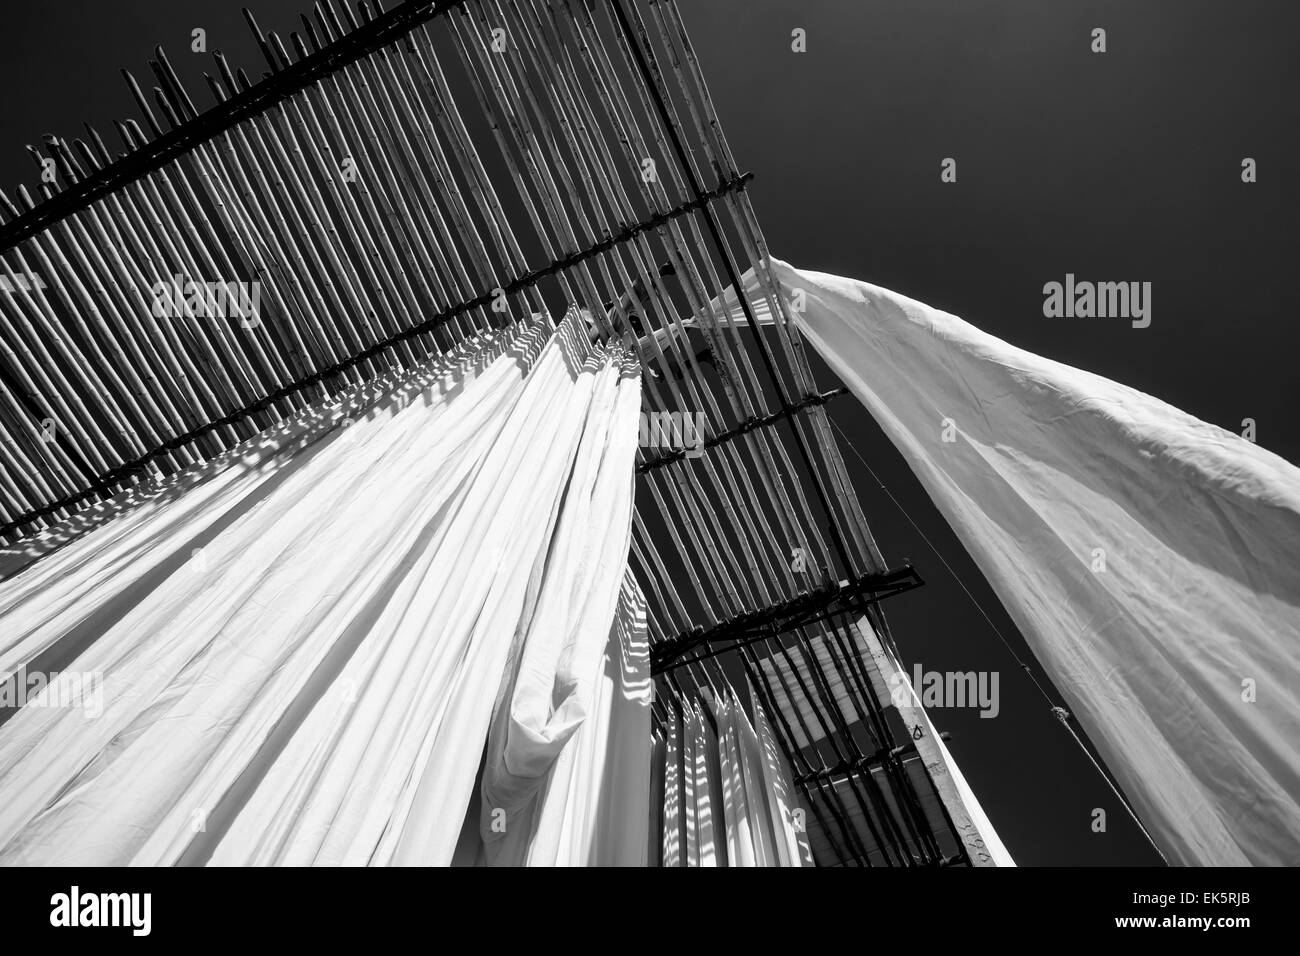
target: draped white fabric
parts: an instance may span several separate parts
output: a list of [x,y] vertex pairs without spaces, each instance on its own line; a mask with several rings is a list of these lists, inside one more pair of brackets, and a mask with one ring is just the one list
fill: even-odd
[[812,859],[801,811],[794,802],[795,791],[788,768],[758,703],[754,703],[756,719],[752,725],[734,692],[709,703],[711,715],[705,713],[697,703],[683,708],[680,721],[674,716],[667,730],[663,793],[662,865],[667,866],[812,866]]
[[680,717],[674,715],[667,732],[665,766],[662,864],[669,867],[688,866],[717,866],[713,832],[712,798],[707,743],[700,730],[704,720],[695,703],[682,709]]
[[[568,572],[564,577],[576,590],[615,576],[617,606],[613,613],[601,603],[593,617],[567,615],[553,623],[556,632],[568,628],[568,648],[556,655],[557,643],[529,642],[514,686],[506,685],[490,737],[482,788],[481,835],[487,865],[572,866],[643,866],[647,863],[651,757],[650,710],[653,694],[646,624],[647,605],[630,571],[621,571],[615,560],[626,560],[630,514],[621,516],[622,539],[609,555],[594,554],[582,577]],[[598,641],[594,632],[606,622]]]
[[761,790],[767,807],[776,866],[813,866],[813,861],[802,809],[798,807],[791,772],[763,709],[755,703],[752,728],[743,710],[734,706],[748,750],[754,751],[753,764],[757,769],[756,789]]
[[[868,409],[901,452],[982,570],[1171,862],[1186,864],[1300,864],[1300,634],[1300,470],[1265,449],[1135,390],[1015,348],[946,313],[867,283],[797,269],[773,259],[770,268],[788,300],[803,300],[796,320],[804,336]],[[746,286],[763,322],[767,307],[750,274]]]
[[[53,669],[103,675],[102,714],[89,720],[79,708],[28,705],[9,712],[0,732],[0,862],[39,864],[438,864],[448,862],[469,800],[505,666],[537,637],[559,661],[559,683],[573,680],[570,646],[536,630],[544,624],[564,637],[607,635],[629,531],[639,383],[635,361],[619,348],[592,348],[567,320],[554,335],[541,324],[413,375],[363,389],[136,496],[120,513],[0,584],[0,670]],[[596,583],[570,577],[598,553],[616,566]],[[10,572],[23,556],[0,556]]]

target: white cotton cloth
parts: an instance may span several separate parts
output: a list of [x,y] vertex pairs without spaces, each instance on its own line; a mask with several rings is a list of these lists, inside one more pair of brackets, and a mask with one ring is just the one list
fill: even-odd
[[[804,311],[793,313],[798,330],[848,386],[892,440],[977,563],[1171,863],[1300,865],[1300,584],[1300,470],[1257,445],[1126,386],[1017,349],[951,315],[868,283],[799,269],[771,259],[770,270],[788,304],[798,295]],[[760,323],[771,319],[751,271],[744,282]]]
[[662,866],[714,867],[719,865],[718,848],[715,842],[715,807],[721,803],[716,797],[711,765],[718,764],[717,739],[706,726],[706,719],[695,702],[691,702],[671,717],[667,732],[665,771]]
[[663,866],[723,866],[740,867],[813,866],[802,813],[794,798],[795,790],[788,767],[771,732],[761,706],[753,700],[755,720],[752,724],[735,693],[728,688],[722,696],[706,702],[709,714],[695,701],[682,709],[680,721],[674,713],[666,729],[666,757],[663,770],[662,859]]
[[[751,756],[754,765],[759,768],[757,786],[763,793],[768,812],[776,865],[788,867],[814,865],[808,837],[804,810],[798,806],[797,795],[789,765],[771,728],[766,715],[751,690],[750,699],[755,701],[750,748],[753,752]],[[743,709],[739,718],[746,719]]]
[[[553,668],[556,701],[548,725],[555,726],[562,713],[567,740],[561,749],[526,725],[522,743],[505,740],[532,716],[522,706],[521,682],[510,689],[497,716],[489,743],[482,793],[481,832],[487,865],[570,866],[643,866],[647,863],[651,752],[650,715],[653,693],[646,623],[647,605],[630,570],[622,571],[613,622],[595,654],[587,657],[579,675],[571,665]],[[519,763],[533,771],[534,776],[515,776],[508,769],[511,749],[524,755]],[[534,757],[538,751],[557,755],[545,764]],[[492,826],[500,818],[508,822],[504,831]],[[623,528],[630,528],[630,510],[624,517]],[[508,810],[504,817],[492,815],[498,808]],[[608,568],[596,568],[595,573],[606,575]],[[575,723],[574,712],[583,714]]]
[[[618,634],[612,633],[630,542],[640,389],[633,386],[606,393],[587,420],[580,445],[593,451],[576,458],[544,568],[539,568],[524,611],[531,639],[517,646],[507,668],[489,738],[482,787],[483,836],[489,864],[520,865],[528,854],[538,793],[568,741],[591,715],[607,649]],[[644,757],[648,766],[649,730],[644,739]],[[626,380],[636,386],[634,374]]]
[[[573,474],[586,473],[606,448],[583,437],[609,434],[608,416],[640,385],[622,348],[593,348],[567,319],[555,333],[540,324],[455,355],[413,375],[392,377],[311,412],[115,506],[123,513],[85,531],[83,518],[0,554],[0,571],[14,571],[34,552],[73,539],[0,585],[0,671],[59,662],[69,670],[103,675],[102,715],[88,720],[78,709],[24,706],[0,725],[0,862],[36,864],[441,864],[449,861],[471,795],[495,698],[513,646],[528,643],[527,591],[545,580],[546,559]],[[611,534],[604,523],[586,527],[594,542]],[[631,459],[618,487],[631,498]],[[565,525],[573,542],[584,535],[577,518]]]

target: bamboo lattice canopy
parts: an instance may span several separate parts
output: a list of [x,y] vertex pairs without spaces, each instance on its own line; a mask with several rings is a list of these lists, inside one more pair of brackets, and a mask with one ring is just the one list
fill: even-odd
[[[454,0],[351,7],[321,0],[286,39],[248,17],[267,70],[255,83],[217,51],[202,95],[187,87],[161,48],[150,65],[153,83],[123,72],[141,116],[118,124],[119,155],[92,129],[84,140],[51,137],[30,149],[42,179],[0,203],[0,538],[34,553],[149,497],[176,471],[224,452],[281,419],[389,369],[414,367],[464,341],[536,314],[582,310],[596,335],[631,335],[642,357],[645,415],[689,414],[702,427],[699,448],[642,450],[631,562],[651,605],[650,636],[660,644],[834,590],[842,601],[815,619],[763,634],[730,651],[730,666],[696,646],[659,679],[659,716],[743,673],[768,710],[808,800],[821,863],[932,865],[965,860],[925,774],[876,698],[849,614],[866,614],[884,641],[892,640],[871,589],[857,584],[888,574],[849,479],[786,299],[766,268],[766,245],[676,3],[665,0]],[[753,268],[775,324],[739,323],[714,303]]]

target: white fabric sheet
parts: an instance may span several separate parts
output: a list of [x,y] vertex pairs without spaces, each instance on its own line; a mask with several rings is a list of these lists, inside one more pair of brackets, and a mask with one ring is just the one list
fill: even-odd
[[[623,531],[611,555],[592,554],[597,563],[578,574],[569,570],[561,579],[577,589],[616,575],[616,607],[612,613],[602,603],[595,617],[570,615],[549,625],[559,631],[567,620],[573,649],[527,675],[523,666],[515,684],[506,686],[490,739],[483,783],[480,833],[487,865],[570,866],[645,866],[647,861],[651,758],[650,711],[653,695],[646,624],[647,605],[630,571],[620,571],[615,559],[626,560],[631,501],[622,506],[617,527]],[[580,633],[582,627],[598,628],[605,621],[603,639],[597,642]],[[552,653],[555,645],[530,642],[524,653],[527,658],[536,645]],[[620,465],[615,476],[625,480],[629,469]]]
[[[865,282],[799,270],[774,259],[770,267],[788,303],[800,289],[805,309],[795,317],[804,337],[851,389],[897,446],[981,569],[1172,863],[1300,865],[1300,470],[1255,444],[1128,387],[1015,348],[948,314]],[[768,312],[751,274],[745,280],[762,322]]]
[[802,815],[794,800],[795,791],[790,774],[760,706],[754,702],[757,727],[751,722],[733,691],[711,703],[709,715],[697,703],[683,709],[680,722],[674,717],[667,729],[666,754],[663,781],[663,866],[812,866],[812,859]]
[[[619,465],[605,458],[607,434],[640,392],[633,365],[620,350],[592,350],[567,320],[555,335],[542,325],[403,380],[392,379],[286,425],[119,505],[122,513],[0,584],[0,672],[53,664],[104,675],[103,714],[89,720],[77,709],[25,705],[0,726],[0,862],[39,864],[439,864],[449,861],[473,786],[495,698],[513,645],[530,640],[530,603],[546,586],[546,562],[557,523],[566,528],[568,547],[581,550],[582,531],[563,512],[582,511],[592,543],[620,538],[608,524],[629,510],[632,457],[595,507],[569,479]],[[0,554],[0,568],[13,568],[23,557]]]
[[[763,709],[755,703],[753,727],[754,732],[753,743],[757,752],[755,761],[760,768],[761,786],[765,793],[777,862],[781,866],[813,866],[813,859],[807,833],[805,811],[797,805],[797,795],[789,766]],[[751,690],[750,699],[756,700]]]

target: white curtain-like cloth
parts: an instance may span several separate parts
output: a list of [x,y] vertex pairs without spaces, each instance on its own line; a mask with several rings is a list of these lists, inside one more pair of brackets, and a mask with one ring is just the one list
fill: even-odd
[[752,728],[744,712],[733,701],[733,708],[747,747],[752,753],[752,766],[756,767],[756,789],[762,790],[768,813],[776,866],[812,866],[813,862],[803,810],[798,807],[791,771],[762,707],[758,705],[751,690],[750,697],[754,702],[754,719]]
[[[647,605],[630,571],[622,571],[612,616],[603,592],[594,613],[585,616],[568,613],[550,623],[552,642],[529,641],[514,685],[505,684],[489,740],[483,782],[480,832],[486,865],[573,866],[643,866],[647,863],[651,750],[650,711],[653,693],[646,623]],[[615,559],[627,559],[629,516],[620,515],[623,534],[609,555],[590,552],[591,567],[564,576],[576,592],[619,571]]]
[[[635,360],[620,348],[591,347],[568,319],[554,333],[543,323],[461,352],[424,371],[373,385],[261,435],[224,456],[115,504],[123,513],[88,530],[63,529],[73,540],[0,584],[0,673],[58,670],[102,679],[99,712],[29,700],[0,726],[0,862],[38,864],[439,864],[449,862],[470,797],[498,691],[512,655],[525,657],[542,621],[567,635],[592,633],[611,580],[616,591],[626,554],[597,583],[569,578],[591,552],[614,558],[630,524],[633,462],[639,387]],[[13,572],[28,550],[0,555],[0,571]]]
[[667,730],[666,753],[663,775],[662,860],[663,866],[812,866],[812,858],[801,809],[797,807],[791,775],[760,706],[754,701],[755,720],[752,724],[733,691],[709,704],[709,715],[696,702],[682,709],[680,720],[674,715]]
[[[865,282],[799,270],[773,259],[769,265],[806,339],[864,404],[911,465],[933,500],[978,564],[1171,862],[1209,865],[1300,864],[1300,564],[1300,469],[1252,443],[1128,387],[1015,348],[948,314]],[[750,274],[746,288],[763,322],[768,308]]]
[[716,763],[716,738],[705,730],[706,719],[694,701],[672,718],[667,730],[664,795],[662,866],[714,867],[719,865],[714,833],[714,808],[716,799],[710,764],[711,752]]

